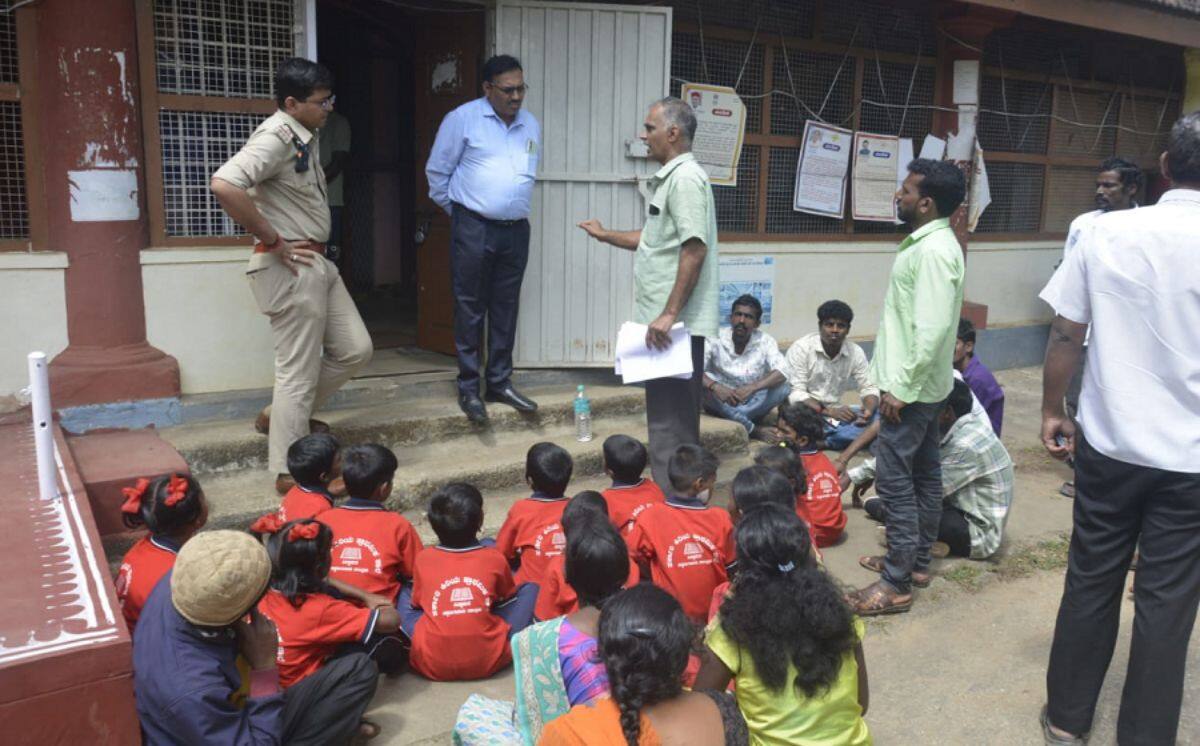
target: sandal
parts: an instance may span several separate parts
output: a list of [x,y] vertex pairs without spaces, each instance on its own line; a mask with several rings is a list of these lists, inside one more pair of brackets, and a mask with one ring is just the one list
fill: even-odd
[[1065,481],[1058,491],[1063,496],[1069,498],[1074,498],[1076,494],[1075,485],[1073,481]]
[[[863,556],[859,558],[859,565],[875,573],[882,574],[884,569],[884,562],[885,558],[882,556]],[[910,577],[912,585],[918,588],[928,588],[932,581],[931,574],[917,571],[912,571]]]
[[846,600],[857,615],[864,617],[907,612],[911,609],[913,598],[911,594],[899,594],[891,591],[881,580],[865,588],[853,592],[847,595]]
[[1048,706],[1044,705],[1039,718],[1043,733],[1044,743],[1048,746],[1061,746],[1080,744],[1086,744],[1088,735],[1078,736],[1071,735],[1061,736],[1051,730],[1051,725],[1048,719]]

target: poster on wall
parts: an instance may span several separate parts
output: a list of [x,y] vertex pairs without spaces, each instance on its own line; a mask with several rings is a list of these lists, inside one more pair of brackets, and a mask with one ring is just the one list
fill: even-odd
[[852,217],[856,220],[893,223],[896,218],[894,198],[900,164],[900,142],[898,137],[861,132],[855,132],[854,136]]
[[847,175],[850,159],[850,147],[853,136],[852,131],[830,126],[809,119],[805,125],[800,156],[798,161],[794,192],[793,210],[813,214],[837,218],[843,218]]
[[762,306],[763,312],[760,322],[765,325],[771,323],[773,300],[773,289],[775,277],[775,264],[773,256],[731,255],[721,255],[719,263],[719,305],[722,326],[729,326],[729,316],[733,301],[741,295],[748,294],[758,299]]
[[732,87],[685,83],[681,89],[681,98],[690,105],[697,119],[697,130],[692,145],[692,151],[697,160],[705,169],[713,185],[726,186],[736,186],[738,165],[744,140],[745,120],[745,106]]

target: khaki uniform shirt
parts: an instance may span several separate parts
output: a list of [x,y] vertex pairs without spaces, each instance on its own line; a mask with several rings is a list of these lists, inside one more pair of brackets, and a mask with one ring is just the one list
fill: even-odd
[[717,337],[719,322],[718,254],[716,213],[712,190],[706,173],[690,152],[675,157],[655,173],[649,182],[650,196],[648,214],[635,255],[634,274],[635,323],[650,324],[663,312],[677,276],[682,246],[687,240],[697,238],[705,244],[707,251],[696,285],[678,318],[694,336]]
[[[261,123],[238,153],[217,170],[214,177],[249,191],[260,213],[285,240],[326,243],[330,232],[330,214],[326,197],[326,184],[320,158],[318,142],[314,134],[285,112],[278,111]],[[309,168],[303,172],[296,172],[297,154],[292,138],[293,133],[309,146]]]

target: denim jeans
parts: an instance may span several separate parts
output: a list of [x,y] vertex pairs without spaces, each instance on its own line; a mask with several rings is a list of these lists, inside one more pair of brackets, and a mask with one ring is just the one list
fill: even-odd
[[722,418],[736,421],[742,425],[748,433],[752,432],[756,421],[786,400],[790,390],[790,384],[786,381],[770,389],[760,389],[742,404],[731,405],[720,402],[711,391],[706,389],[704,393],[703,405],[706,412]]
[[886,509],[888,549],[882,576],[885,583],[900,593],[909,593],[912,570],[926,572],[931,562],[930,547],[937,538],[942,510],[943,492],[941,479],[938,416],[944,407],[944,402],[930,403],[910,403],[901,409],[899,424],[883,420],[876,446],[877,469],[876,490]]
[[[853,422],[840,422],[835,425],[827,425],[824,434],[826,450],[843,450],[853,442],[878,416],[877,409],[865,425],[858,425]],[[850,409],[857,415],[861,414],[861,407],[855,406]]]

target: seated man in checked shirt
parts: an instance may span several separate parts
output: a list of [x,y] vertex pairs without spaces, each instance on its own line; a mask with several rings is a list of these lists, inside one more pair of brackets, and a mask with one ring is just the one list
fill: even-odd
[[736,421],[744,426],[751,438],[764,441],[778,441],[780,437],[775,428],[758,423],[761,419],[787,399],[790,387],[787,381],[787,365],[775,339],[758,328],[762,314],[762,306],[758,299],[750,295],[742,295],[733,302],[730,317],[730,326],[721,328],[717,339],[708,338],[705,342],[704,391],[704,410],[716,416]]

